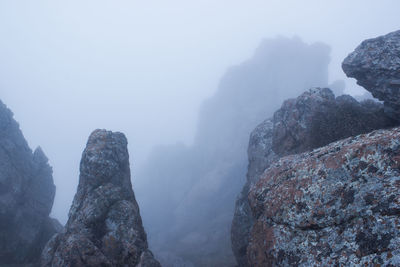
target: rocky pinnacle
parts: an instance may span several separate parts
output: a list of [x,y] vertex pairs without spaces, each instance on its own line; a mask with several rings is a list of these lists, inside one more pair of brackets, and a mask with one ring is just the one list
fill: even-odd
[[42,266],[160,266],[148,249],[146,234],[143,228],[138,206],[132,188],[130,176],[129,157],[127,147],[127,140],[124,134],[103,130],[95,130],[90,136],[82,156],[80,167],[80,176],[78,188],[69,213],[69,217],[64,233],[54,236],[47,245],[42,254]]

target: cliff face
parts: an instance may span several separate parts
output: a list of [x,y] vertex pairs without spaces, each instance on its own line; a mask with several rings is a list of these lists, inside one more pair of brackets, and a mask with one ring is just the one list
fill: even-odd
[[[264,153],[256,152],[260,160],[256,161],[250,157],[247,182],[238,200],[232,230],[232,244],[239,266],[314,265],[345,265],[384,264],[396,266],[400,264],[400,252],[398,226],[400,219],[398,192],[400,181],[400,128],[370,132],[375,129],[388,128],[398,125],[398,90],[394,90],[393,81],[400,80],[400,69],[397,36],[397,32],[382,37],[365,41],[343,62],[343,68],[348,75],[358,78],[358,82],[384,101],[384,106],[370,100],[359,103],[348,96],[334,97],[328,89],[312,89],[296,99],[285,101],[281,109],[275,113],[265,138],[257,141],[265,149]],[[276,155],[279,159],[272,162],[267,160],[265,155]],[[255,161],[258,170],[264,168],[264,173],[260,175],[253,171]],[[251,138],[249,148],[256,147]],[[240,234],[245,237],[238,244]],[[246,209],[241,208],[247,200]],[[331,142],[348,137],[342,141]]]
[[48,160],[39,146],[32,154],[32,152],[23,136],[18,124],[13,118],[12,112],[0,101],[0,265],[13,264],[34,264],[39,260],[41,251],[50,237],[63,227],[55,220],[48,217],[52,207],[56,189],[53,182],[52,169],[48,164]]
[[80,174],[79,185],[69,213],[69,218],[65,228],[65,232],[54,236],[43,251],[42,258],[42,266],[160,266],[148,248],[146,234],[143,228],[138,206],[132,189],[126,138],[122,133],[115,133],[103,130],[96,130],[90,136],[82,156],[80,167]]

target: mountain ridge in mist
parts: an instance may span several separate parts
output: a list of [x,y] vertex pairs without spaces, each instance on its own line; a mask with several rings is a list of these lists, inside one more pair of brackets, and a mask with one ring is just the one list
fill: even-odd
[[[256,125],[274,112],[285,99],[295,96],[309,87],[328,85],[328,69],[330,48],[322,43],[306,44],[298,37],[290,38],[278,37],[264,40],[256,51],[253,57],[241,64],[230,68],[221,80],[217,92],[204,102],[200,110],[196,135],[192,147],[181,144],[160,147],[153,151],[145,165],[138,171],[136,187],[146,229],[148,229],[149,242],[157,258],[166,266],[173,265],[175,261],[181,261],[198,266],[215,265],[224,266],[235,263],[231,251],[229,235],[235,199],[244,182],[247,164],[246,152],[249,133]],[[146,194],[139,192],[152,192]]]

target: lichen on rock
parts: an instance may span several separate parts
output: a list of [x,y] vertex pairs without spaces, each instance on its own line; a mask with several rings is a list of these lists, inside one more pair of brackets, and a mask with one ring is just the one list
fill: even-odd
[[78,188],[69,213],[69,218],[65,228],[65,232],[57,235],[48,243],[42,254],[42,266],[160,266],[154,258],[148,247],[146,234],[143,228],[138,206],[132,188],[130,176],[129,157],[127,147],[127,138],[121,133],[115,133],[104,130],[95,130],[90,136],[82,156],[80,167],[80,176]]
[[234,253],[237,262],[239,266],[246,266],[247,262],[247,258],[246,254],[251,230],[254,222],[247,196],[248,196],[249,190],[252,184],[257,182],[259,177],[266,168],[279,157],[272,151],[272,145],[273,123],[271,119],[267,119],[254,129],[250,136],[248,151],[249,162],[246,183],[238,197],[235,204],[235,211],[232,223],[231,232],[232,249]]
[[255,220],[247,252],[249,265],[254,266],[296,265],[305,266],[315,266],[342,265],[349,266],[369,264],[391,264],[397,267],[400,263],[400,233],[397,228],[400,223],[400,199],[398,193],[400,189],[400,127],[392,130],[380,130],[339,141],[306,153],[283,157],[269,167],[263,174],[259,182],[250,189],[249,201]]
[[338,140],[377,129],[391,127],[396,123],[384,113],[383,105],[372,100],[359,102],[349,95],[335,96],[329,88],[311,88],[296,98],[287,100],[282,105],[280,109],[275,112],[273,118],[264,121],[251,133],[248,150],[249,162],[247,176],[247,181],[237,199],[235,207],[235,212],[232,224],[231,233],[232,248],[237,261],[240,266],[249,266],[247,262],[247,250],[249,243],[249,236],[255,220],[250,208],[248,199],[249,189],[260,179],[260,175],[275,161],[281,157],[312,150]]
[[353,52],[346,57],[342,64],[342,68],[348,77],[352,77],[356,79],[357,83],[372,93],[373,96],[384,102],[385,108],[385,112],[395,120],[400,120],[400,31],[395,31],[383,36],[363,41]]

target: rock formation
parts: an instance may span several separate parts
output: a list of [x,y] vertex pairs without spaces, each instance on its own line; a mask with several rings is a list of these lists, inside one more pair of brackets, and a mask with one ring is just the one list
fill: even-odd
[[247,197],[249,192],[249,188],[256,183],[265,169],[274,161],[280,157],[307,151],[350,136],[369,132],[375,129],[386,128],[394,125],[393,121],[384,114],[382,104],[369,100],[360,103],[348,95],[343,95],[336,98],[329,88],[312,88],[296,98],[287,100],[283,103],[281,108],[275,112],[272,120],[267,120],[258,126],[251,134],[248,149],[249,163],[246,183],[236,202],[235,212],[231,230],[232,248],[239,266],[245,266],[247,261],[246,253],[248,244],[248,236],[253,224],[253,220]]
[[247,180],[242,190],[235,203],[235,211],[231,229],[231,235],[232,249],[236,258],[236,260],[239,266],[247,266],[247,247],[249,242],[250,232],[254,223],[254,221],[248,201],[248,195],[250,186],[258,181],[259,176],[263,173],[266,167],[279,158],[272,150],[272,146],[273,124],[272,120],[268,119],[256,127],[251,134],[248,149],[248,156],[249,160],[248,171],[246,176]]
[[385,110],[393,119],[400,120],[400,31],[396,31],[386,35],[363,41],[343,62],[342,67],[347,76],[357,79],[357,83],[372,93],[372,95],[380,100],[384,101]]
[[34,264],[38,262],[42,250],[48,240],[62,227],[56,220],[49,218],[49,214],[52,208],[55,192],[55,188],[52,175],[52,168],[49,166],[47,158],[40,147],[32,152],[23,136],[18,124],[13,118],[12,112],[0,101],[0,265],[23,265]]
[[392,130],[378,130],[371,133],[345,139],[306,153],[284,157],[274,163],[265,171],[260,180],[250,191],[249,200],[255,220],[247,253],[249,266],[286,266],[290,265],[317,266],[362,266],[370,264],[396,266],[400,265],[400,233],[398,229],[400,222],[400,143],[400,127]]
[[127,140],[123,134],[102,130],[96,130],[90,136],[82,156],[80,167],[80,176],[78,188],[69,213],[69,218],[65,228],[65,232],[55,235],[46,246],[42,255],[42,266],[144,266],[155,267],[160,266],[148,248],[146,233],[143,228],[138,206],[132,188],[130,176],[129,157],[127,147]]
[[390,127],[396,123],[385,115],[381,104],[371,100],[362,101],[361,103],[357,102],[354,98],[348,95],[343,95],[336,98],[330,89],[326,88],[313,88],[303,94],[295,99],[286,100],[281,107],[274,115],[273,137],[272,148],[278,155],[282,156],[299,153],[323,146],[334,141],[378,129]]
[[[262,138],[254,139],[252,134],[249,147],[249,166],[247,182],[237,202],[232,229],[232,247],[240,266],[274,266],[297,265],[306,266],[321,265],[348,266],[373,264],[397,267],[400,263],[400,235],[398,229],[400,213],[398,194],[400,183],[400,128],[382,130],[399,124],[399,91],[395,85],[399,75],[399,31],[385,36],[363,42],[356,50],[345,59],[342,67],[348,76],[354,77],[376,97],[384,101],[384,105],[370,100],[358,102],[349,96],[334,97],[329,89],[312,89],[296,99],[287,100],[275,114],[267,129],[268,134]],[[280,160],[268,160],[266,155],[272,155]],[[251,158],[253,148],[259,160]],[[263,174],[259,175],[262,168],[266,169]],[[263,132],[262,127],[254,131]]]
[[[223,77],[215,94],[204,102],[200,110],[195,139],[192,146],[186,146],[182,144],[166,146],[154,151],[146,163],[138,173],[137,196],[141,204],[151,247],[164,266],[171,266],[178,262],[192,263],[196,266],[231,266],[235,264],[230,241],[230,227],[234,210],[233,204],[244,183],[247,166],[246,152],[250,133],[258,123],[271,116],[285,99],[296,96],[305,90],[316,85],[327,86],[328,80],[329,46],[319,43],[307,45],[298,38],[276,38],[264,40],[251,58],[239,65],[231,67]],[[143,193],[151,190],[155,195]]]

